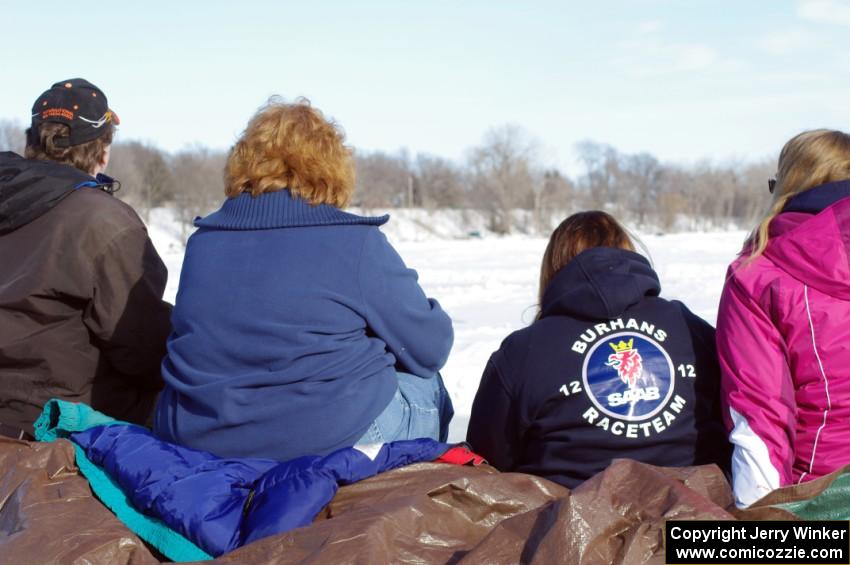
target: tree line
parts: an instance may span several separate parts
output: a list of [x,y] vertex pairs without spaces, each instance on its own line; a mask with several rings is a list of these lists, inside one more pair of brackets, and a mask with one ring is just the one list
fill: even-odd
[[[355,152],[357,176],[353,205],[365,211],[404,207],[475,210],[485,214],[491,231],[501,234],[517,232],[546,235],[564,215],[583,209],[605,209],[630,225],[652,230],[684,230],[751,225],[767,204],[766,179],[773,174],[775,160],[733,163],[714,163],[706,161],[691,165],[663,163],[649,153],[624,153],[609,145],[589,140],[576,145],[580,173],[572,177],[545,163],[535,140],[521,128],[509,125],[489,130],[462,162],[422,153],[412,155],[406,150],[391,152]],[[193,218],[215,210],[224,198],[223,169],[227,153],[198,146],[171,153],[150,144],[134,141],[114,143],[107,172],[123,184],[118,196],[134,206],[147,221],[152,208],[171,206],[184,225],[184,236],[188,236]],[[13,122],[0,120],[0,150],[23,151],[23,127]]]

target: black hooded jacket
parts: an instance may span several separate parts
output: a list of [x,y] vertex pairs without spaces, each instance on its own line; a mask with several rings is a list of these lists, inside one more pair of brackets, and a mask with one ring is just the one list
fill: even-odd
[[0,235],[7,234],[39,217],[55,206],[78,186],[93,181],[93,177],[73,167],[61,165],[50,161],[28,160],[10,152],[0,153]]
[[498,469],[539,475],[572,488],[602,470],[615,458],[630,458],[661,466],[686,466],[714,462],[727,469],[730,451],[719,416],[719,369],[715,350],[714,329],[679,302],[661,299],[659,279],[645,258],[633,252],[611,248],[593,248],[580,254],[554,276],[544,295],[540,318],[528,327],[510,334],[489,360],[474,401],[467,438],[472,447]]
[[29,431],[45,402],[52,397],[84,402],[119,419],[142,423],[148,420],[162,382],[159,369],[170,327],[170,305],[161,301],[168,273],[147,235],[145,227],[133,209],[99,188],[99,180],[70,166],[52,162],[27,159],[9,152],[0,154],[0,424]]

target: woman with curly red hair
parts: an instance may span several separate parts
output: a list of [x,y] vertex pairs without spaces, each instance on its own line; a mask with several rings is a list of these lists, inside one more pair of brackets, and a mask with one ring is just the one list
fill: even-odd
[[413,271],[407,267],[379,229],[389,217],[365,217],[341,211],[351,200],[354,184],[354,162],[341,130],[303,99],[291,104],[273,100],[254,116],[229,155],[225,173],[227,199],[219,211],[195,222],[198,229],[188,242],[163,373],[166,386],[158,403],[155,430],[163,439],[229,457],[263,457],[285,460],[304,455],[325,454],[346,446],[420,437],[445,439],[453,408],[438,373],[447,359],[453,340],[452,322],[435,300],[426,298]]

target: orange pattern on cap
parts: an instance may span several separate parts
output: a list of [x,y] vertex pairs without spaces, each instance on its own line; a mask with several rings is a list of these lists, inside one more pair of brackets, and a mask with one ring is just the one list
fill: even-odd
[[74,120],[74,113],[69,110],[61,108],[50,108],[42,112],[42,119],[46,119],[52,117],[59,117],[70,120]]

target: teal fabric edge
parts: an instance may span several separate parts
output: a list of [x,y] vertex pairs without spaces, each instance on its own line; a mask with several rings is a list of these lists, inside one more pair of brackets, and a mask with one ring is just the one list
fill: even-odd
[[34,435],[37,441],[49,442],[56,439],[69,438],[72,433],[83,431],[99,425],[120,424],[132,425],[117,420],[99,412],[84,404],[70,402],[57,399],[51,399],[45,405],[40,415],[34,424]]
[[72,433],[82,431],[99,425],[133,425],[113,419],[84,404],[77,404],[52,398],[46,405],[42,413],[34,425],[35,436],[38,441],[50,442],[58,439],[69,439],[74,446],[77,466],[88,481],[93,492],[126,526],[142,539],[153,546],[169,559],[178,562],[209,560],[212,556],[158,519],[144,515],[133,507],[117,483],[100,468],[89,460],[83,449],[69,438]]
[[784,503],[775,505],[775,507],[788,511],[805,520],[850,520],[850,473],[844,473],[839,476],[819,495],[811,499]]

